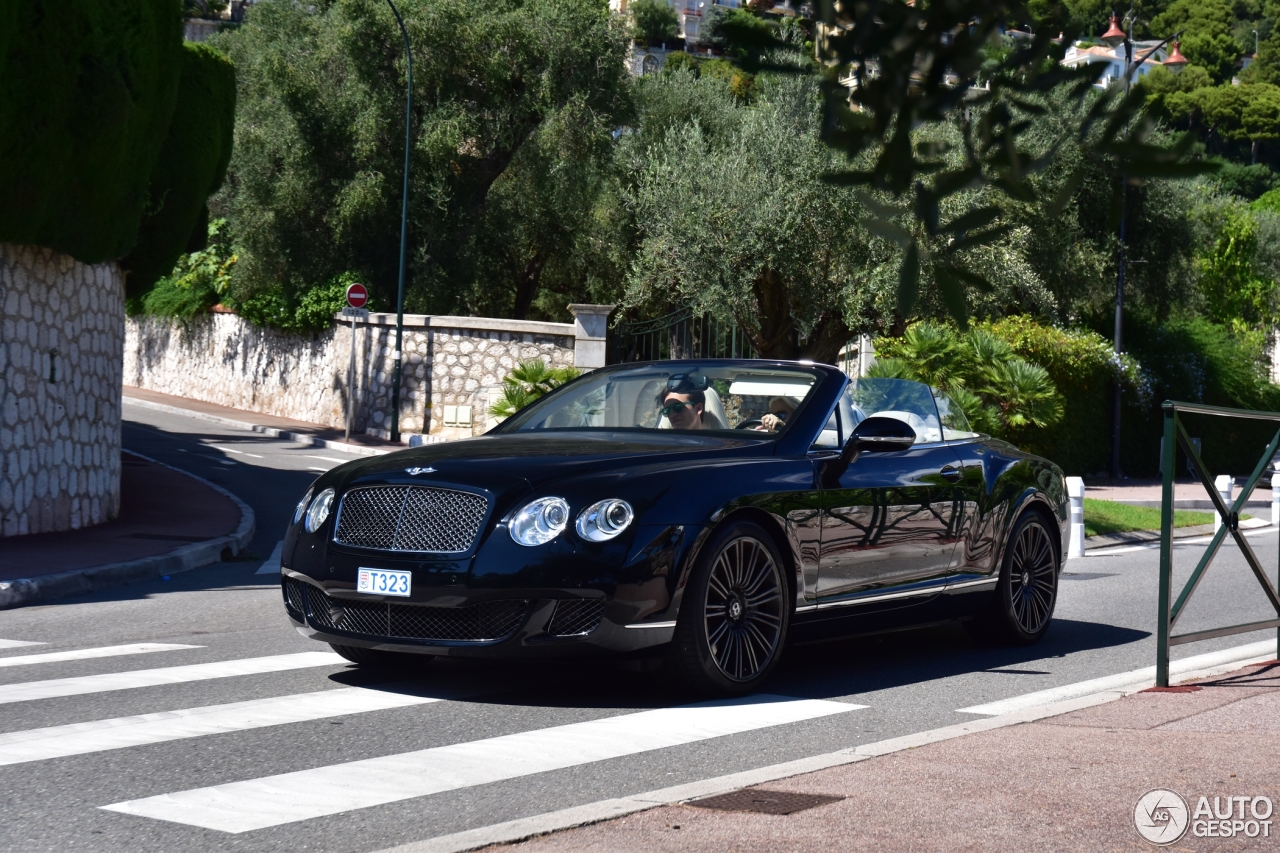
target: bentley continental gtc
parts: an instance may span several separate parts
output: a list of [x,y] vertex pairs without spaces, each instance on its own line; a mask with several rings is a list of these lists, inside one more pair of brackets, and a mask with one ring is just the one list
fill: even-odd
[[702,694],[731,695],[754,691],[778,664],[786,643],[957,619],[983,637],[1010,643],[1034,643],[1051,624],[1064,554],[1067,511],[1063,472],[1052,463],[975,432],[947,396],[923,384],[898,379],[850,378],[833,366],[764,360],[695,360],[623,364],[590,372],[538,400],[481,436],[409,449],[340,465],[319,477],[298,505],[281,552],[284,608],[298,630],[363,666],[397,666],[417,655],[522,658],[603,654],[661,659],[684,687]]

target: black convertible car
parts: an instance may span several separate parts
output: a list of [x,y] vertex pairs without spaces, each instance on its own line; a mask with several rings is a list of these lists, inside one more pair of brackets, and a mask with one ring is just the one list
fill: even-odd
[[850,378],[830,365],[756,360],[701,360],[627,364],[593,371],[543,397],[483,436],[344,463],[321,476],[298,505],[281,553],[284,606],[299,630],[359,664],[402,663],[409,654],[505,657],[661,653],[676,678],[700,693],[733,694],[754,690],[776,665],[785,642],[953,619],[964,619],[974,632],[1009,643],[1033,643],[1046,632],[1054,608],[1066,539],[1067,510],[1063,474],[1056,465],[969,430],[964,414],[944,395],[909,380]]

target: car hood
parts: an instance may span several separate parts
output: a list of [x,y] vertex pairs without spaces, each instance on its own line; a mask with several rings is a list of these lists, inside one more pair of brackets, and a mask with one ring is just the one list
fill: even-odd
[[550,482],[594,473],[652,465],[660,461],[664,466],[707,459],[744,458],[774,455],[772,440],[718,435],[701,436],[681,433],[587,430],[489,435],[425,446],[349,463],[342,470],[345,487],[377,482],[473,486],[499,494],[524,486],[520,491],[535,490]]

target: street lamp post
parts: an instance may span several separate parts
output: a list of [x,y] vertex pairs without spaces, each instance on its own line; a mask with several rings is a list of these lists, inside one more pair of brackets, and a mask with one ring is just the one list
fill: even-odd
[[390,440],[397,443],[400,439],[399,417],[402,370],[402,348],[407,238],[407,220],[409,197],[409,177],[411,142],[412,93],[412,60],[409,37],[402,18],[392,0],[387,1],[401,30],[404,42],[407,67],[404,167],[403,174],[402,206],[398,284],[396,309],[397,313],[392,383]]
[[[1132,79],[1138,68],[1166,44],[1180,35],[1181,31],[1163,40],[1134,63],[1132,33],[1135,16],[1132,4],[1127,19],[1128,33],[1121,29],[1114,13],[1110,18],[1108,29],[1101,39],[1113,49],[1123,45],[1125,49],[1125,57],[1123,81],[1126,101],[1129,95]],[[1123,350],[1123,309],[1126,266],[1126,232],[1127,178],[1121,174],[1121,200],[1119,224],[1119,238],[1115,308],[1113,350],[1117,365]],[[1118,373],[1113,387],[1110,476],[1117,479],[1121,476],[1120,451],[1122,386]],[[1163,64],[1177,74],[1187,63],[1180,52],[1178,43],[1174,42],[1173,50]],[[1126,140],[1128,131],[1126,123]]]

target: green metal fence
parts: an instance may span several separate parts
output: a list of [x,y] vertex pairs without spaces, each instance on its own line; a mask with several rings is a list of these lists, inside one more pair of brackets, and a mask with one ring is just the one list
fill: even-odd
[[[1219,495],[1194,443],[1181,422],[1179,413],[1250,419],[1280,423],[1280,413],[1245,410],[1168,401],[1163,404],[1164,422],[1164,440],[1161,448],[1163,479],[1157,656],[1157,686],[1167,687],[1169,683],[1169,654],[1171,646],[1270,628],[1280,628],[1280,597],[1249,542],[1239,529],[1240,512],[1280,446],[1280,428],[1276,433],[1246,484],[1229,508]],[[1233,537],[1278,618],[1220,628],[1176,634],[1171,633],[1228,534]],[[1187,456],[1192,470],[1206,489],[1222,522],[1206,548],[1195,569],[1171,606],[1173,579],[1172,531],[1173,527],[1175,455],[1179,445]],[[1277,656],[1280,657],[1280,631],[1277,635]]]

